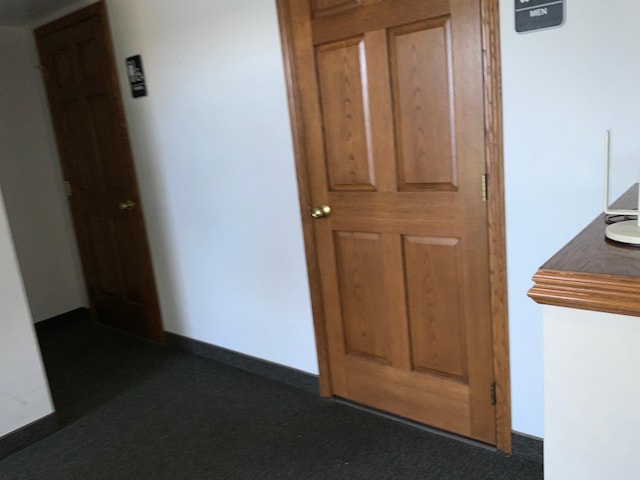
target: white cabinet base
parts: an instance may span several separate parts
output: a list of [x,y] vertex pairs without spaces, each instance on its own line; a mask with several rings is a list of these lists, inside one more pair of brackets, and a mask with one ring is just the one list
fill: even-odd
[[570,479],[589,480],[640,480],[640,318],[636,317],[544,305],[544,345],[545,435],[544,446],[545,480],[566,480]]

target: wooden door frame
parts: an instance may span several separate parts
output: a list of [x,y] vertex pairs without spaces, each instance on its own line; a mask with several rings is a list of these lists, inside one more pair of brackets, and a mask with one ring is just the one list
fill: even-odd
[[[506,453],[511,453],[511,414],[509,348],[507,296],[504,188],[503,163],[503,135],[501,69],[499,18],[499,0],[478,0],[481,8],[485,127],[485,146],[488,198],[487,202],[489,255],[494,379],[496,383],[496,447]],[[280,28],[297,178],[301,219],[302,223],[319,369],[320,394],[326,397],[333,395],[321,286],[313,221],[308,213],[311,202],[311,194],[309,174],[305,160],[306,156],[304,124],[299,102],[297,66],[292,46],[303,38],[295,38],[288,12],[287,3],[291,0],[276,0]]]

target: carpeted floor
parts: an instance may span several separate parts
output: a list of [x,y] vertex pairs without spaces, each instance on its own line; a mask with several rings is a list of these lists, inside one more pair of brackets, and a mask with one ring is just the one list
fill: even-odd
[[41,345],[55,403],[63,428],[51,436],[0,461],[0,479],[66,480],[113,479],[151,480],[170,479],[326,480],[335,479],[398,479],[443,480],[447,479],[526,480],[543,479],[542,465],[445,438],[328,400],[321,399],[310,393],[167,347],[160,346],[93,324],[81,323],[40,335]]

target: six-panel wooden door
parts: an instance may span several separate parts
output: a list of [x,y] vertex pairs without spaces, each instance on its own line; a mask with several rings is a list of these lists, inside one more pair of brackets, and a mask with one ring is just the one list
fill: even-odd
[[496,444],[495,414],[491,393],[493,373],[487,210],[483,197],[483,175],[485,171],[484,98],[480,2],[476,0],[285,0],[293,42],[292,48],[296,71],[295,105],[304,133],[303,151],[313,206],[330,205],[331,215],[315,220],[314,229],[333,394],[353,401],[489,443]]
[[104,2],[100,2],[37,29],[35,33],[41,62],[44,68],[46,89],[64,175],[69,184],[69,199],[89,297],[96,316],[101,321],[156,340],[162,340],[164,335],[142,211],[114,61]]

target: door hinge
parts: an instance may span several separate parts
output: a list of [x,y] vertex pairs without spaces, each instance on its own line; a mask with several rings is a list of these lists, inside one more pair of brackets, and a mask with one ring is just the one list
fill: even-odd
[[488,198],[487,185],[487,174],[483,174],[481,178],[482,198],[482,200],[486,202]]
[[67,197],[71,197],[72,195],[72,189],[70,181],[65,180],[64,183],[64,187],[65,193]]
[[490,384],[490,389],[491,403],[492,405],[496,405],[497,404],[496,389],[496,383],[495,381]]

